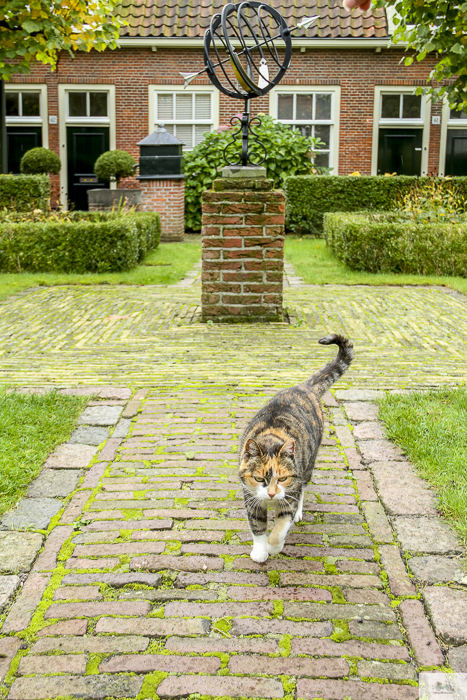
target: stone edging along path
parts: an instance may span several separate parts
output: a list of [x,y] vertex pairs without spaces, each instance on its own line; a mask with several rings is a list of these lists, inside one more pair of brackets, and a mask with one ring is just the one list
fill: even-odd
[[[220,697],[395,700],[418,697],[417,673],[421,668],[467,670],[467,599],[460,547],[448,526],[437,517],[435,496],[391,442],[385,440],[377,420],[376,391],[338,389],[324,398],[329,416],[313,479],[307,491],[304,522],[292,530],[283,554],[259,566],[249,558],[250,536],[236,476],[235,456],[237,436],[250,416],[275,390],[212,388],[130,390],[98,387],[98,399],[89,403],[70,442],[57,448],[17,509],[3,517],[0,538],[1,605],[6,609],[0,633],[0,670],[2,694],[12,700],[42,700],[64,696],[94,698],[179,698],[195,693]],[[16,531],[32,523],[40,532]],[[98,455],[95,443],[107,438]]]

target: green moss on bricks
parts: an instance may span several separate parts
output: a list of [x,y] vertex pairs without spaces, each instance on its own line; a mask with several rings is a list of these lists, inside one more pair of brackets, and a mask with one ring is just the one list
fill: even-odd
[[220,632],[224,636],[230,637],[230,631],[232,624],[232,620],[229,618],[223,617],[225,618],[220,618],[214,622],[212,626],[212,630],[216,632]]
[[120,509],[123,515],[125,520],[139,520],[143,519],[143,509],[122,509],[124,508]]
[[63,564],[59,563],[52,575],[48,585],[39,604],[34,613],[30,623],[27,629],[18,633],[17,636],[21,638],[26,642],[31,642],[36,637],[39,630],[51,624],[53,620],[44,621],[44,617],[45,613],[53,601],[53,597],[56,590],[60,587],[62,579],[66,572],[63,566]]
[[279,642],[279,651],[281,656],[286,657],[290,655],[291,651],[291,643],[292,635],[284,634],[281,638]]
[[340,642],[347,641],[353,638],[349,630],[348,622],[341,620],[332,620],[333,625],[334,629],[333,633],[330,637],[330,639],[336,642]]
[[157,689],[160,684],[169,674],[165,672],[155,672],[145,675],[142,687],[140,692],[138,696],[137,695],[137,700],[158,700]]
[[274,617],[278,617],[283,615],[283,602],[281,601],[275,600],[274,602],[273,600],[274,607],[274,611],[273,615]]
[[90,653],[86,664],[86,668],[85,675],[99,675],[99,666],[102,661],[110,655],[102,654]]
[[164,608],[163,606],[159,608],[154,610],[153,610],[149,613],[148,618],[164,618]]
[[280,582],[280,573],[277,571],[269,571],[268,573],[269,581],[269,585],[272,587],[278,587]]

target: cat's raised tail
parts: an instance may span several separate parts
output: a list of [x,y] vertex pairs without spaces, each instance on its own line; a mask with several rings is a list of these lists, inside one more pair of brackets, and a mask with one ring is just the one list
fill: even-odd
[[354,356],[353,344],[346,337],[336,334],[332,334],[322,338],[318,341],[320,344],[327,345],[335,344],[339,346],[339,351],[336,357],[308,380],[308,384],[315,394],[322,396],[332,385],[336,381],[343,375],[348,368]]

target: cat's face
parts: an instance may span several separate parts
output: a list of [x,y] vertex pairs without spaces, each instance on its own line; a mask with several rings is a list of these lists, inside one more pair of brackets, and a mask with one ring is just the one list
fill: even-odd
[[247,441],[240,469],[240,477],[247,491],[256,498],[269,501],[277,501],[284,500],[287,496],[287,492],[292,490],[296,487],[298,478],[295,462],[295,442],[291,437],[271,455],[262,450],[260,446],[252,439]]

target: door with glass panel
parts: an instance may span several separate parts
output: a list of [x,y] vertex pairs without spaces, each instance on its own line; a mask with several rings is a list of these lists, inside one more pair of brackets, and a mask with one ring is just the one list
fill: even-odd
[[206,132],[211,132],[214,126],[213,121],[213,115],[212,92],[177,92],[155,91],[155,121],[154,128],[158,125],[163,124],[165,128],[184,144],[184,150],[190,150],[202,141]]
[[467,176],[467,113],[462,110],[450,109],[449,113],[447,125],[446,156],[445,169],[445,175],[454,176]]
[[19,90],[6,92],[6,106],[8,169],[9,173],[20,174],[20,163],[23,156],[30,149],[42,146],[42,134],[40,92]]
[[320,139],[321,143],[317,145],[315,153],[314,162],[317,166],[332,167],[332,152],[334,117],[333,93],[327,92],[278,92],[277,97],[277,118],[283,123],[288,124],[293,128],[298,129],[303,135]]
[[94,164],[98,157],[103,153],[109,150],[109,126],[108,91],[71,91],[67,93],[67,169],[68,191],[68,205],[72,208],[78,210],[88,210],[87,190],[108,187],[110,183],[98,179],[94,172]]
[[377,170],[378,174],[390,174],[420,176],[422,164],[423,132],[422,98],[411,93],[383,92],[380,99],[380,108],[378,142],[378,163]]

